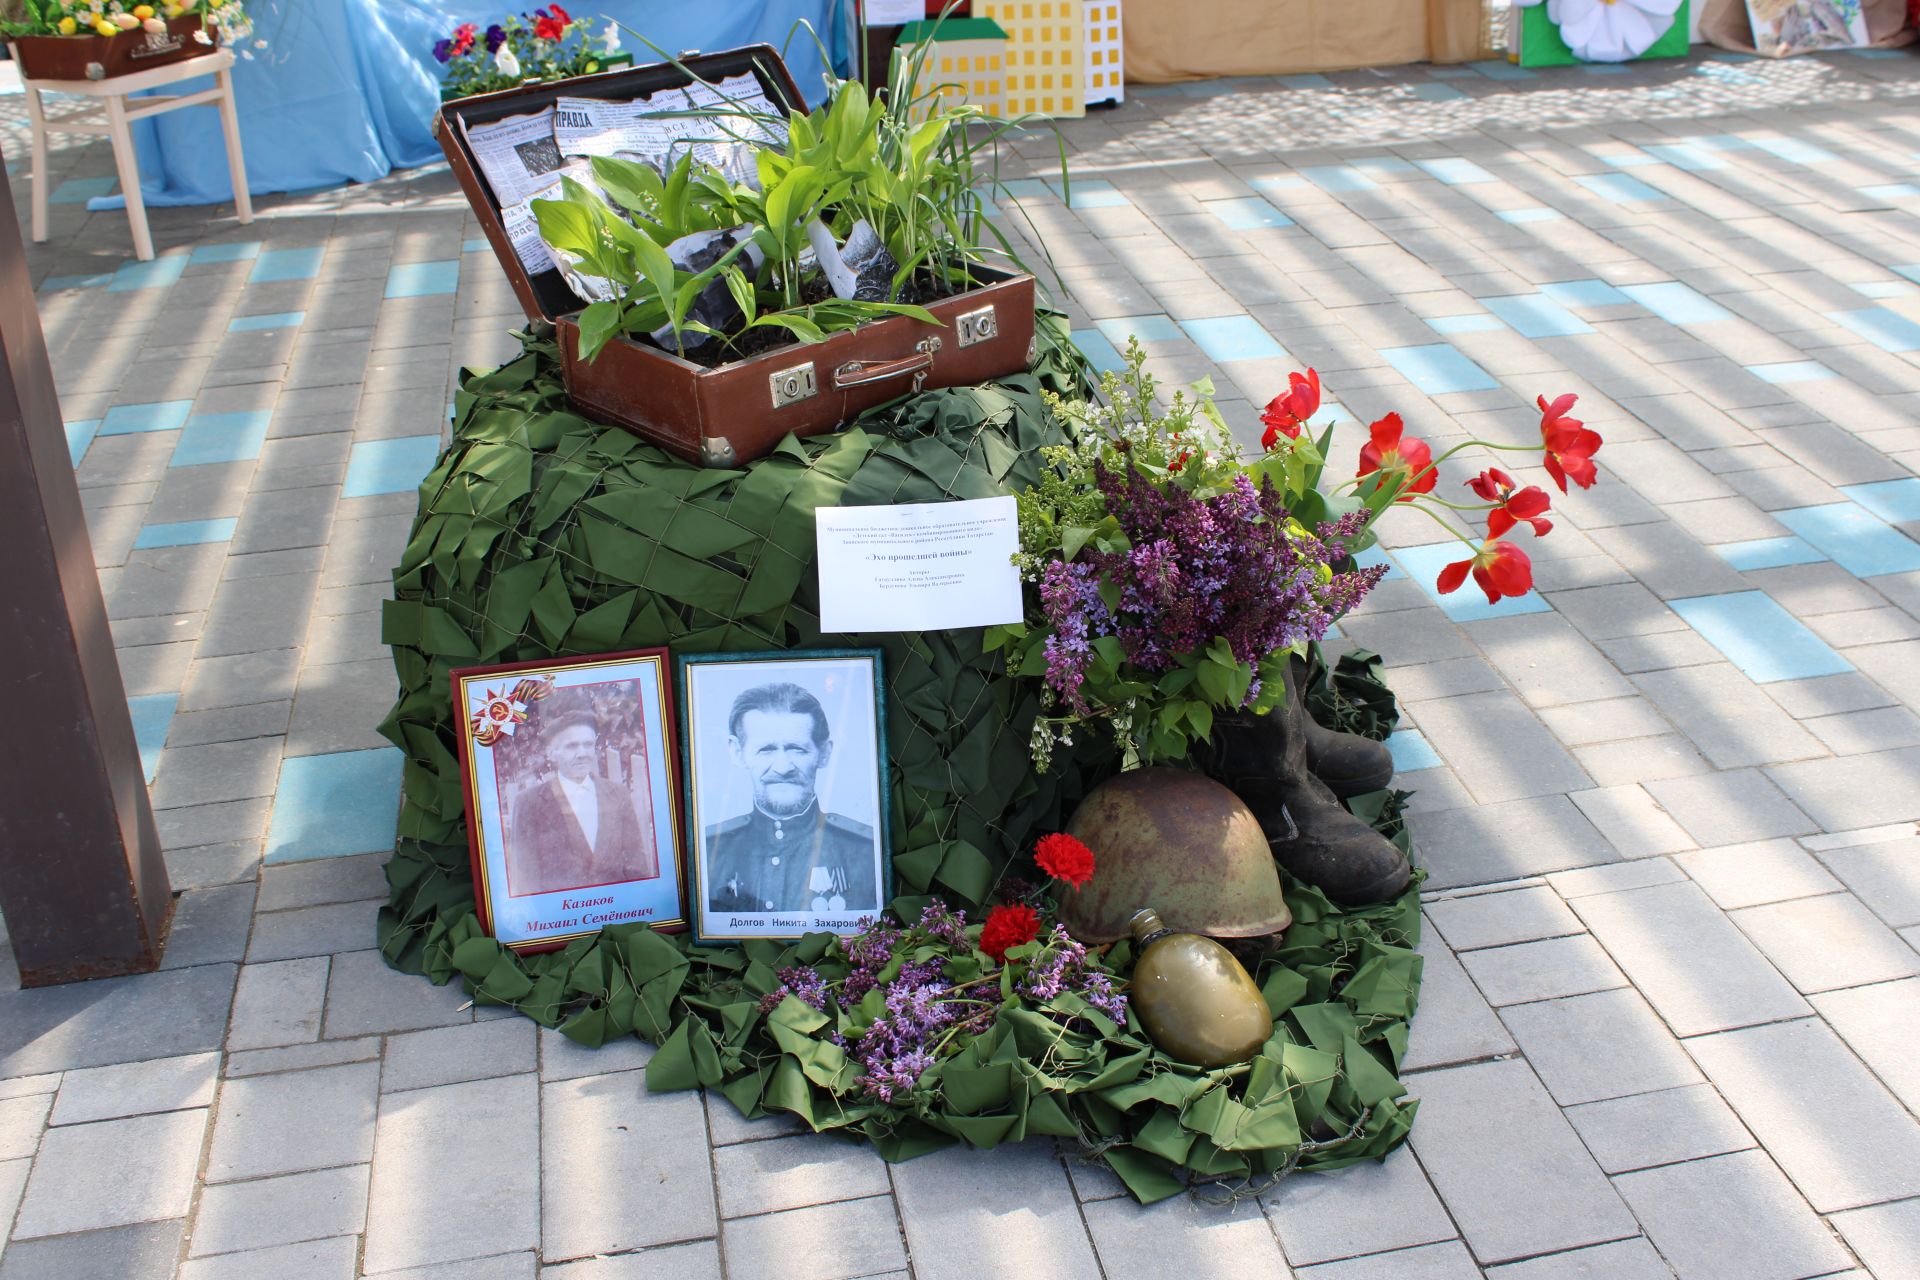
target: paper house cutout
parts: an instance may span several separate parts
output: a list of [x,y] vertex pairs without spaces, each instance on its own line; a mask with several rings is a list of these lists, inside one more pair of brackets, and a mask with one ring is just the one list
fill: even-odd
[[975,18],[991,19],[1005,31],[1008,39],[1006,58],[1005,111],[1009,118],[1031,113],[1051,117],[1079,117],[1085,114],[1084,56],[1085,32],[1083,0],[973,0]]
[[896,46],[903,56],[915,56],[918,44],[931,44],[914,83],[915,113],[920,114],[966,103],[982,108],[989,115],[1005,119],[1007,34],[997,23],[985,18],[948,18],[944,22],[920,21],[903,25]]
[[1084,105],[1124,102],[1124,67],[1121,0],[1080,0],[1084,18],[1083,61]]

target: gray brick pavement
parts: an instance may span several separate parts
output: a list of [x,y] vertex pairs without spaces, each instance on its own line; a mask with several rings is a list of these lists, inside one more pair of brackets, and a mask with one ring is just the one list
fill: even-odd
[[[1398,411],[1430,441],[1532,439],[1532,395],[1567,388],[1606,438],[1602,486],[1556,499],[1554,535],[1534,549],[1545,612],[1485,618],[1406,576],[1388,581],[1342,631],[1386,655],[1408,717],[1442,761],[1409,777],[1429,881],[1423,1000],[1405,1065],[1422,1109],[1413,1145],[1384,1164],[1296,1178],[1229,1212],[1179,1201],[1141,1210],[1110,1176],[1043,1142],[887,1166],[866,1149],[743,1118],[723,1099],[646,1095],[637,1042],[595,1051],[387,969],[371,947],[384,884],[378,854],[261,864],[289,763],[368,750],[390,694],[377,613],[412,510],[412,476],[348,477],[356,445],[440,431],[456,365],[503,359],[517,311],[444,169],[262,204],[251,229],[203,208],[152,211],[163,253],[221,241],[326,250],[315,279],[249,283],[247,262],[193,263],[167,288],[46,287],[38,297],[69,423],[172,400],[194,415],[265,414],[258,447],[218,461],[190,461],[182,425],[92,436],[76,469],[130,697],[174,699],[153,786],[178,899],[165,972],[31,993],[0,963],[0,1277],[682,1280],[728,1276],[1236,1275],[1352,1280],[1902,1276],[1920,1269],[1920,954],[1920,571],[1799,535],[1797,508],[1892,501],[1886,537],[1920,537],[1907,486],[1920,466],[1920,356],[1828,318],[1873,308],[1920,323],[1920,225],[1893,185],[1914,180],[1913,63],[1901,57],[1691,60],[1496,81],[1469,67],[1153,90],[1060,129],[1080,176],[1109,178],[1126,204],[1070,211],[1049,195],[1021,200],[1063,274],[1076,331],[1128,317],[1252,317],[1288,354],[1249,360],[1176,336],[1146,346],[1163,379],[1211,376],[1243,429],[1290,368],[1314,365],[1352,416]],[[1853,670],[1758,671],[1669,602],[1760,591]],[[114,271],[124,222],[63,202],[29,263],[39,281]],[[1493,376],[1496,390],[1416,389],[1383,352],[1447,342]],[[1592,331],[1533,338],[1484,315],[1543,288]],[[384,299],[391,264],[459,259],[453,294]],[[1660,201],[1616,205],[1571,181],[1622,171],[1658,189]],[[1293,224],[1238,231],[1218,200],[1265,199]],[[103,150],[56,151],[54,182],[108,172]],[[1013,163],[1044,176],[1055,145],[1044,135],[1017,144]],[[1472,161],[1481,174],[1373,163],[1337,177],[1355,160]],[[1383,530],[1390,555],[1438,535],[1400,521]],[[301,311],[299,324],[229,332],[232,318]],[[153,546],[158,524],[213,540]],[[1359,433],[1346,426],[1334,453],[1349,466]]]

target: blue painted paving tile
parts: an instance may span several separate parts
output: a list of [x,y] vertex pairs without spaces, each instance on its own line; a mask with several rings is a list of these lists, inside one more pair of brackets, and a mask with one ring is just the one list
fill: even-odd
[[226,413],[193,415],[188,418],[169,463],[170,466],[190,466],[248,461],[258,458],[263,447],[272,417],[271,411],[243,411]]
[[1753,591],[1671,600],[1669,606],[1757,684],[1843,674],[1854,667],[1764,592]]
[[1498,211],[1497,216],[1502,220],[1514,225],[1561,220],[1567,216],[1557,210],[1546,207],[1528,207],[1518,209]]
[[1651,144],[1642,148],[1649,154],[1661,161],[1690,172],[1721,170],[1730,166],[1710,148],[1685,142],[1669,144]]
[[1574,68],[1586,74],[1605,75],[1627,74],[1629,68],[1617,64],[1607,63],[1578,63]]
[[999,183],[1000,188],[1009,198],[1017,200],[1053,197],[1053,190],[1046,182],[1036,179],[1016,179]]
[[1659,201],[1670,199],[1666,194],[1629,175],[1617,173],[1576,176],[1575,182],[1587,190],[1615,204],[1628,204]]
[[192,400],[176,400],[172,401],[116,406],[110,408],[101,423],[99,435],[117,435],[176,429],[184,425],[191,410]]
[[1824,562],[1829,558],[1799,537],[1788,535],[1713,545],[1712,549],[1737,570],[1745,571]]
[[442,260],[398,265],[390,269],[385,295],[389,299],[451,294],[457,290],[459,277],[459,260]]
[[1291,89],[1309,90],[1332,89],[1334,84],[1327,76],[1316,73],[1303,73],[1279,76],[1279,83]]
[[1826,316],[1888,352],[1898,353],[1920,350],[1920,324],[1883,306],[1862,309],[1830,312]]
[[312,278],[316,276],[325,251],[323,247],[317,247],[266,250],[258,255],[248,277],[248,283],[260,283]]
[[1598,158],[1617,169],[1626,169],[1651,166],[1660,163],[1658,159],[1642,151],[1636,150],[1631,152],[1606,155]]
[[1909,264],[1891,267],[1894,272],[1920,284],[1920,264]]
[[1286,359],[1287,353],[1256,320],[1249,316],[1235,316],[1181,321],[1180,325],[1208,358],[1221,363],[1253,359]]
[[1294,221],[1263,197],[1245,197],[1205,202],[1204,207],[1231,230],[1247,230],[1269,227],[1286,227],[1294,225]]
[[489,252],[491,247],[490,243],[485,237],[463,240],[462,253]]
[[110,274],[97,274],[95,275],[76,275],[49,277],[40,286],[40,292],[51,292],[98,287],[110,283],[114,277]]
[[1257,176],[1247,179],[1248,185],[1257,190],[1265,192],[1292,191],[1304,189],[1310,185],[1305,178],[1295,174],[1272,174]]
[[143,526],[133,545],[135,549],[145,549],[224,542],[230,541],[237,523],[236,517],[208,520],[162,523]]
[[117,270],[107,287],[109,292],[121,292],[166,287],[176,282],[184,271],[189,259],[188,254],[180,253],[158,257],[149,261],[125,263]]
[[100,419],[66,422],[64,425],[72,464],[77,467],[81,462],[100,427]]
[[1330,193],[1353,192],[1376,189],[1378,184],[1364,172],[1350,165],[1312,166],[1302,168],[1301,173],[1320,188]]
[[1670,281],[1666,282],[1621,286],[1621,292],[1669,323],[1676,325],[1708,323],[1731,318],[1733,314],[1683,283]]
[[355,443],[350,453],[348,469],[341,496],[349,498],[410,491],[416,489],[435,463],[439,450],[439,435],[434,434]]
[[1082,179],[1070,181],[1067,189],[1070,196],[1066,201],[1069,208],[1081,209],[1131,206],[1128,198],[1109,181],[1102,179]]
[[1751,145],[1794,164],[1811,164],[1836,159],[1833,153],[1799,139],[1783,137],[1774,138],[1762,137],[1751,140]]
[[1920,187],[1910,183],[1892,183],[1857,187],[1862,195],[1881,200],[1896,200],[1920,196]]
[[1440,766],[1443,762],[1430,743],[1418,729],[1402,729],[1392,732],[1385,742],[1392,756],[1395,773],[1407,773]]
[[156,777],[160,756],[179,698],[179,694],[170,693],[129,697],[128,704],[145,779],[150,786]]
[[1920,521],[1920,477],[1841,487],[1840,493],[1882,519],[1891,522]]
[[1910,296],[1920,291],[1914,285],[1900,281],[1879,281],[1875,282],[1854,283],[1850,287],[1865,296],[1877,299]]
[[267,331],[298,327],[304,319],[304,312],[287,312],[250,315],[234,318],[229,325],[229,332]]
[[262,242],[226,242],[198,246],[190,252],[189,260],[193,265],[250,261],[256,258],[263,247]]
[[1498,180],[1493,174],[1475,162],[1461,157],[1445,157],[1436,159],[1420,160],[1415,163],[1433,177],[1447,185],[1469,185],[1490,183]]
[[1592,327],[1543,294],[1527,295],[1514,295],[1480,299],[1487,308],[1524,337],[1531,339],[1589,333],[1593,332]]
[[1125,360],[1107,335],[1096,329],[1072,331],[1071,337],[1074,344],[1087,359],[1097,372],[1119,372],[1125,368]]
[[1539,287],[1540,292],[1564,306],[1590,308],[1631,303],[1632,299],[1611,284],[1599,279],[1586,279],[1545,284]]
[[1454,622],[1465,622],[1551,611],[1551,606],[1535,591],[1520,597],[1506,597],[1490,605],[1480,587],[1470,575],[1456,592],[1444,595],[1437,592],[1437,578],[1446,565],[1470,557],[1470,549],[1456,540],[1415,547],[1397,548],[1390,554]]
[[1864,508],[1849,501],[1774,512],[1774,518],[1856,576],[1867,577],[1920,570],[1920,545]]
[[1833,370],[1816,361],[1806,360],[1745,366],[1750,373],[1771,384],[1776,385],[1830,379],[1838,376]]
[[281,765],[264,861],[276,863],[385,851],[395,840],[403,754],[396,748],[385,748],[286,758]]
[[1488,60],[1470,63],[1471,68],[1489,80],[1500,81],[1512,81],[1536,78],[1536,71],[1521,67],[1506,61]]
[[51,204],[82,204],[93,198],[113,193],[117,186],[117,179],[110,177],[69,180],[54,188],[48,197]]
[[1176,341],[1184,337],[1179,327],[1169,316],[1161,314],[1095,320],[1095,327],[1107,336],[1118,350],[1124,351],[1129,336],[1137,337],[1142,343]]
[[1380,352],[1397,371],[1418,389],[1428,394],[1496,389],[1501,385],[1484,370],[1450,344],[1439,343],[1424,345],[1385,349]]
[[1508,327],[1498,316],[1484,313],[1470,313],[1463,315],[1427,318],[1428,325],[1438,333],[1449,334],[1502,330]]
[[1377,545],[1356,553],[1352,557],[1356,564],[1362,567],[1386,566],[1387,571],[1382,580],[1404,578],[1408,575]]

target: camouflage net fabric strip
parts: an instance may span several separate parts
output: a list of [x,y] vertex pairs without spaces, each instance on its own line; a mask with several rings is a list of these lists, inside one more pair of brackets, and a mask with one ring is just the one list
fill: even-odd
[[[1072,1011],[1016,1000],[960,1054],[941,1060],[911,1096],[883,1105],[862,1092],[824,1017],[791,1001],[762,1013],[781,967],[820,960],[826,939],[705,948],[637,926],[615,927],[556,952],[519,957],[481,933],[474,909],[449,673],[454,668],[667,645],[685,653],[868,645],[885,650],[897,909],[915,913],[931,896],[976,909],[1032,837],[1057,827],[1109,764],[1091,742],[1036,776],[1027,753],[1036,695],[981,649],[978,630],[854,637],[821,634],[813,559],[815,508],[998,496],[1035,482],[1041,448],[1064,440],[1039,391],[1078,392],[1086,369],[1058,317],[1044,317],[1035,369],[986,386],[930,392],[871,412],[836,434],[783,442],[770,456],[737,470],[700,469],[571,411],[551,334],[523,334],[523,355],[497,370],[462,377],[451,444],[420,488],[420,507],[382,621],[401,692],[381,731],[405,752],[402,814],[378,941],[390,964],[442,984],[459,975],[479,1003],[508,1005],[588,1046],[634,1034],[660,1046],[648,1069],[652,1088],[716,1087],[751,1117],[777,1109],[869,1142],[896,1160],[960,1140],[981,1147],[1047,1133],[1076,1141],[1146,1201],[1174,1193],[1194,1179],[1238,1187],[1300,1167],[1328,1167],[1383,1155],[1407,1136],[1415,1109],[1396,1077],[1419,984],[1417,887],[1384,907],[1342,912],[1311,888],[1288,888],[1296,924],[1255,974],[1275,1015],[1275,1038],[1251,1065],[1204,1072],[1161,1055],[1135,1027],[1103,1034]],[[1311,681],[1316,705],[1376,737],[1391,729],[1393,699],[1364,654]],[[1379,792],[1354,806],[1403,844],[1397,795]]]

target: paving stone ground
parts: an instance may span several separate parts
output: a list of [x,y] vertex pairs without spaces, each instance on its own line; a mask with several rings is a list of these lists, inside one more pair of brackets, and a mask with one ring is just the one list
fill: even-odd
[[[1161,88],[1061,127],[1077,180],[1048,186],[1051,134],[1008,155],[1001,222],[1045,243],[1085,347],[1102,360],[1137,333],[1163,378],[1212,377],[1241,433],[1296,366],[1321,371],[1350,462],[1364,422],[1392,409],[1434,444],[1537,440],[1534,396],[1570,391],[1606,441],[1598,487],[1558,502],[1553,535],[1534,549],[1541,595],[1497,608],[1429,588],[1450,552],[1417,517],[1385,527],[1395,573],[1343,630],[1386,656],[1407,717],[1395,742],[1430,877],[1424,1004],[1413,1026],[1408,1082],[1423,1102],[1412,1144],[1382,1165],[1296,1179],[1229,1211],[1178,1200],[1142,1210],[1107,1176],[1042,1143],[989,1155],[952,1151],[901,1166],[692,1095],[648,1096],[638,1043],[592,1052],[386,968],[371,947],[397,792],[397,754],[372,731],[393,693],[376,619],[460,367],[511,353],[514,300],[443,167],[258,205],[250,228],[223,209],[155,210],[156,264],[131,263],[124,218],[83,204],[112,181],[104,146],[55,151],[53,239],[29,252],[100,572],[179,901],[163,972],[28,992],[0,962],[0,1280],[123,1277],[466,1280],[1045,1275],[1547,1280],[1920,1275],[1920,423],[1920,62],[1904,51],[1763,62],[1703,52],[1684,62],[1517,73],[1500,63]],[[0,99],[10,162],[24,155],[18,97]],[[1479,448],[1448,465],[1444,493],[1496,456]]]

